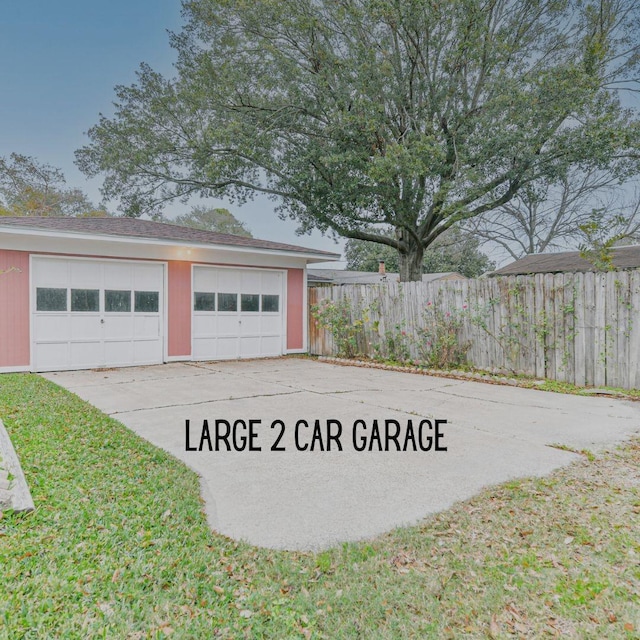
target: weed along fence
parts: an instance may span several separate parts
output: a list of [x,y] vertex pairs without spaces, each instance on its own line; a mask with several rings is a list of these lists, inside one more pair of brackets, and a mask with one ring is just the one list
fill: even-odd
[[362,356],[423,363],[432,367],[454,367],[467,364],[477,368],[517,373],[586,385],[621,387],[627,389],[640,388],[640,270],[602,273],[541,274],[533,276],[514,276],[428,283],[415,282],[309,288],[309,353],[320,355]]

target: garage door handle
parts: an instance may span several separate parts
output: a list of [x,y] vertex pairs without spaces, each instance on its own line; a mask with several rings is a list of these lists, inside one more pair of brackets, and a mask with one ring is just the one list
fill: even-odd
[[104,324],[105,320],[103,319],[100,320],[101,324]]

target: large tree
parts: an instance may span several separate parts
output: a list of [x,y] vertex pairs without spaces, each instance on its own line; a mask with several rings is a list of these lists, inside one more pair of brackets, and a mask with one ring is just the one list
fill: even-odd
[[622,108],[616,90],[632,88],[638,69],[638,11],[635,0],[355,0],[191,0],[183,3],[186,26],[171,40],[178,53],[175,79],[166,79],[144,64],[133,87],[118,87],[114,117],[103,117],[89,132],[90,144],[77,152],[77,164],[90,176],[105,174],[104,196],[117,199],[129,215],[158,211],[165,201],[197,194],[243,200],[261,192],[279,201],[279,214],[299,220],[301,233],[313,228],[390,246],[398,251],[401,280],[420,279],[423,251],[452,225],[505,204],[530,182],[564,175],[571,166],[604,168],[616,157],[633,155],[640,134],[631,112]]
[[[495,268],[495,264],[483,253],[479,249],[480,242],[478,238],[471,234],[456,227],[439,236],[436,240],[424,253],[422,265],[422,273],[434,273],[455,271],[470,278],[475,278],[486,272]],[[345,255],[347,262],[347,269],[362,271],[378,271],[379,261],[384,261],[388,272],[399,272],[398,252],[390,246],[361,240],[349,239],[345,247]]]
[[0,215],[11,216],[104,216],[109,214],[104,207],[94,205],[82,190],[66,186],[66,182],[63,172],[59,169],[39,161],[32,157],[12,152],[8,158],[0,157]]
[[194,206],[189,213],[177,216],[174,221],[177,224],[195,228],[247,237],[253,237],[248,228],[240,221],[226,208],[217,208],[202,206]]

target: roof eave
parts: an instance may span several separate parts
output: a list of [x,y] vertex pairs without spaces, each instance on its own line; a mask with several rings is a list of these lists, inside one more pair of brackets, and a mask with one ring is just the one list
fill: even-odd
[[89,233],[74,231],[66,231],[38,228],[30,228],[11,225],[3,225],[0,218],[0,232],[16,235],[52,238],[73,238],[79,240],[87,240],[124,243],[135,245],[158,246],[178,246],[187,249],[212,249],[229,252],[249,253],[267,255],[293,256],[313,262],[332,262],[340,259],[340,254],[334,254],[326,252],[301,251],[227,244],[222,244],[154,238],[145,238],[113,234]]

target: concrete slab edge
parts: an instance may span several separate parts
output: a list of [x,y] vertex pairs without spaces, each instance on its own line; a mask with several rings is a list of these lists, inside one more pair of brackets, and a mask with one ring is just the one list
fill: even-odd
[[[535,389],[544,385],[548,381],[553,383],[553,380],[531,378],[526,380],[521,380],[503,375],[503,371],[498,370],[490,371],[476,371],[472,372],[457,370],[428,369],[416,366],[391,365],[368,360],[364,360],[317,355],[317,361],[338,365],[387,370],[460,380],[478,381],[491,384]],[[600,395],[627,400],[637,401],[636,397],[625,393],[604,388],[580,387],[578,392],[573,395],[586,396]]]
[[0,419],[0,465],[11,474],[12,478],[9,488],[9,492],[11,497],[11,503],[10,508],[19,512],[26,512],[33,511],[35,507],[28,485],[20,464],[19,460],[8,433]]

